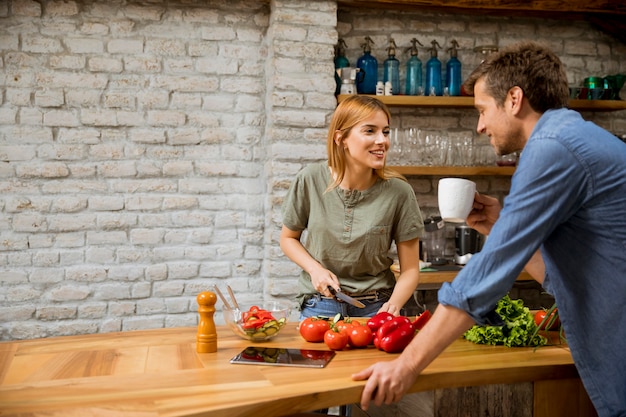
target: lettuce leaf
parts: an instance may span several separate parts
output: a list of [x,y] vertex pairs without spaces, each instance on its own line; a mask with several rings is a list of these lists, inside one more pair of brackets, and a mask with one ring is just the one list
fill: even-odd
[[507,295],[497,303],[495,310],[502,318],[504,322],[504,326],[485,326],[475,325],[464,334],[464,338],[477,344],[502,345],[510,347],[535,346],[545,345],[548,342],[546,338],[538,334],[534,335],[537,327],[534,321],[534,316],[527,307],[525,307],[522,299],[513,300]]

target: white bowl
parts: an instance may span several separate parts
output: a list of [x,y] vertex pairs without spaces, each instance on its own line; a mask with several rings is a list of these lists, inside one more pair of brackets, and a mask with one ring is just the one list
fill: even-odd
[[232,310],[224,309],[223,312],[225,322],[235,334],[245,339],[256,342],[269,340],[278,335],[280,331],[288,321],[291,310],[291,304],[284,301],[268,301],[259,306],[261,309],[270,311],[272,318],[266,321],[262,325],[256,326],[247,326],[244,320],[252,306],[247,307],[243,306],[241,310],[236,309]]

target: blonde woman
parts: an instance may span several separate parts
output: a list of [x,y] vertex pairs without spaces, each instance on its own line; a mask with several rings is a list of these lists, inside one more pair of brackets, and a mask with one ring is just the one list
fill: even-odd
[[[308,165],[297,175],[290,188],[283,205],[283,224],[280,241],[282,251],[303,270],[300,277],[298,298],[302,318],[313,316],[332,317],[339,312],[344,316],[370,316],[383,311],[396,315],[414,292],[419,280],[419,237],[423,231],[423,222],[413,189],[402,176],[386,168],[385,163],[390,144],[389,137],[390,113],[386,106],[375,98],[355,95],[340,103],[332,117],[327,140],[328,161]],[[366,308],[358,308],[334,299],[329,287],[340,290],[364,303]],[[390,268],[393,260],[388,256],[392,241],[396,243],[401,272],[397,282]],[[302,243],[303,233],[306,229],[306,241]]]

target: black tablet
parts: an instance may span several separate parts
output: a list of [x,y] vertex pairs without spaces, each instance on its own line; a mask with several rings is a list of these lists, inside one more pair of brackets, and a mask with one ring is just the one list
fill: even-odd
[[269,365],[282,366],[321,368],[326,366],[335,355],[335,351],[327,350],[304,349],[282,348],[253,346],[249,346],[230,360],[230,363],[237,364]]

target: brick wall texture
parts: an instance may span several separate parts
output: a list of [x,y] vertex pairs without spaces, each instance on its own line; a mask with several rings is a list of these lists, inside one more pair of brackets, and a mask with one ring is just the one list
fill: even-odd
[[[583,22],[357,9],[339,9],[335,1],[275,0],[264,2],[237,0],[226,2],[191,0],[120,1],[70,0],[0,0],[0,340],[179,326],[197,325],[196,295],[214,285],[231,285],[242,305],[272,298],[293,298],[298,268],[283,256],[278,245],[281,200],[294,174],[308,163],[325,158],[326,125],[334,107],[333,48],[339,36],[346,38],[350,62],[356,62],[362,37],[369,34],[376,43],[374,54],[382,65],[389,36],[404,47],[413,36],[426,45],[433,39],[446,46],[455,37],[461,46],[459,53],[466,76],[479,58],[472,50],[474,46],[495,42],[501,46],[523,38],[545,39],[564,60],[573,85],[586,76],[626,72],[626,47]],[[394,123],[403,127],[475,129],[475,114],[472,110],[394,109]],[[432,177],[410,179],[426,214],[436,207]],[[612,131],[626,132],[625,112],[584,114]],[[478,177],[479,190],[505,196],[509,179]],[[399,60],[408,59],[402,46]]]

